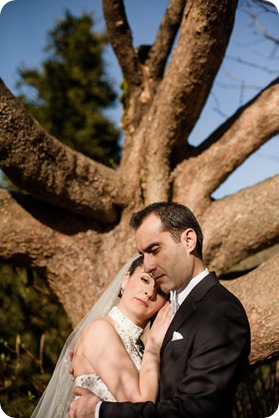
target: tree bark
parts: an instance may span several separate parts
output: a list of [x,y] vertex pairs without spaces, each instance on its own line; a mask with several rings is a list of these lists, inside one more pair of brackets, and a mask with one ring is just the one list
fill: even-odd
[[200,218],[205,237],[204,248],[205,259],[212,269],[216,270],[218,274],[224,273],[228,268],[265,248],[268,248],[279,242],[279,175],[221,200],[212,203]]
[[63,305],[68,317],[75,326],[97,300],[117,272],[136,251],[132,232],[127,236],[127,223],[124,228],[121,223],[113,230],[104,231],[102,226],[94,221],[71,213],[27,196],[0,189],[0,233],[1,237],[0,246],[0,259],[4,262],[31,268],[47,278],[51,288]]
[[[189,204],[194,209],[202,213],[210,202],[210,196],[228,177],[233,171],[237,168],[254,152],[258,149],[272,137],[279,133],[279,77],[273,83],[241,109],[227,121],[200,146],[196,150],[195,154],[192,158],[184,160],[174,171],[173,176],[173,200],[185,200],[185,195]],[[199,182],[199,189],[195,186]]]
[[[116,171],[103,166],[66,147],[50,135],[32,118],[0,81],[0,167],[14,184],[25,191],[16,193],[0,190],[0,260],[34,269],[47,278],[51,287],[62,303],[74,326],[98,298],[118,270],[136,251],[133,233],[128,225],[131,214],[151,202],[162,200],[173,200],[189,206],[197,216],[205,235],[204,254],[206,265],[220,274],[247,257],[279,241],[279,176],[217,201],[212,200],[211,194],[235,169],[263,144],[279,132],[279,84],[277,79],[236,113],[199,146],[195,148],[188,143],[188,137],[200,115],[224,56],[234,24],[236,0],[214,0],[170,1],[155,41],[145,52],[134,48],[132,34],[122,0],[103,0],[104,10],[109,35],[128,86],[122,123],[126,135],[120,166]],[[278,332],[279,307],[275,300],[275,286],[278,274],[278,256],[247,275],[224,284],[239,296],[247,310],[252,329],[251,363],[278,356],[279,351]],[[173,45],[179,31],[177,42]]]
[[256,269],[236,280],[230,282],[224,281],[221,283],[239,298],[242,302],[248,315],[251,329],[251,352],[249,360],[251,364],[259,363],[274,359],[279,359],[278,340],[279,328],[277,307],[278,305],[278,286],[279,264],[279,255],[273,257]]
[[0,80],[0,95],[1,99],[0,108],[1,119],[0,132],[0,142],[1,168],[14,184],[29,192],[33,196],[71,211],[108,223],[115,223],[119,216],[119,207],[125,203],[125,189],[122,184],[119,177],[115,171],[96,162],[83,155],[72,150],[47,133],[42,126],[29,115],[24,108],[7,89],[2,80]]

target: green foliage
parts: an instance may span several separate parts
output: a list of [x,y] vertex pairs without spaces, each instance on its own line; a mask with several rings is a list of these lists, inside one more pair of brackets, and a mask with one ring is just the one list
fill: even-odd
[[243,380],[239,385],[237,393],[235,406],[233,416],[233,418],[264,418],[269,417],[274,414],[278,407],[279,403],[279,361],[274,361],[274,362],[262,365],[251,371]]
[[67,337],[71,331],[71,327],[62,307],[55,295],[51,293],[44,279],[35,273],[19,269],[14,270],[11,266],[3,265],[0,269],[0,278],[1,282],[0,293],[0,322],[1,326],[0,339],[0,402],[5,413],[12,417],[30,417],[31,413],[44,390],[50,378],[59,354]]
[[107,43],[107,39],[104,33],[93,33],[94,21],[90,15],[85,14],[77,19],[66,10],[64,19],[58,21],[53,30],[49,31],[47,44],[45,48],[48,57],[42,64],[41,70],[26,68],[19,69],[20,80],[17,84],[19,91],[23,88],[29,95],[21,93],[20,98],[29,112],[45,127],[48,132],[70,147],[104,164],[115,167],[119,160],[120,148],[118,143],[120,134],[118,130],[104,115],[104,111],[113,105],[117,97],[105,72],[102,54]]

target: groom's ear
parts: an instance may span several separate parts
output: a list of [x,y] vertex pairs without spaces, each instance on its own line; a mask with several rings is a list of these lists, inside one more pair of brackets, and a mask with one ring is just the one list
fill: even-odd
[[187,252],[191,253],[195,250],[197,242],[197,237],[195,232],[192,228],[188,228],[182,233],[181,237],[181,241],[187,251]]

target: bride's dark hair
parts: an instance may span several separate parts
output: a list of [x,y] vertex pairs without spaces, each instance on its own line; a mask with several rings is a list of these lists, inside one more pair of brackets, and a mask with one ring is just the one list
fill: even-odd
[[142,255],[138,255],[140,256],[134,260],[131,264],[131,265],[128,270],[129,274],[132,275],[134,274],[135,270],[139,267],[143,266],[143,257]]
[[[143,256],[141,255],[139,255],[136,259],[135,258],[129,267],[127,271],[128,272],[130,276],[132,276],[137,268],[142,266],[143,264]],[[122,286],[119,290],[118,297],[121,298],[123,293],[123,290]]]

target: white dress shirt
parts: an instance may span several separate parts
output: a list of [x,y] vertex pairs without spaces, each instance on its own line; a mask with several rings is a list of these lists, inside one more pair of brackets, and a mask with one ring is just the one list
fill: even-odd
[[181,289],[177,290],[177,302],[179,306],[180,306],[193,289],[196,285],[204,279],[209,273],[208,269],[206,267],[202,272],[189,281],[186,285],[184,285]]

